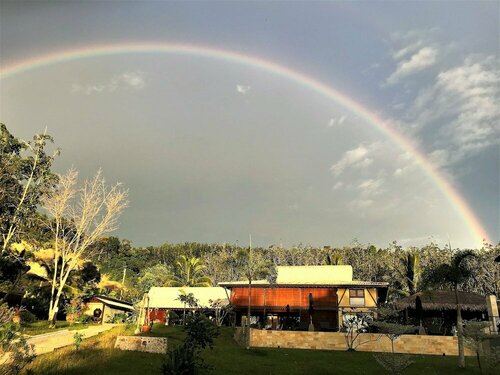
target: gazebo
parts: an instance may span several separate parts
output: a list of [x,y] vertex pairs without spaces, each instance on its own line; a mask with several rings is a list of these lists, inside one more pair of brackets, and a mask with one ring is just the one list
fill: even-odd
[[[457,304],[455,291],[437,290],[427,291],[417,293],[399,300],[395,304],[397,309],[403,312],[406,320],[412,320],[416,324],[421,324],[427,329],[428,333],[435,334],[451,334],[453,325],[456,325],[456,314]],[[458,296],[463,318],[465,320],[487,320],[487,309],[486,297],[476,293],[465,292],[459,291]]]

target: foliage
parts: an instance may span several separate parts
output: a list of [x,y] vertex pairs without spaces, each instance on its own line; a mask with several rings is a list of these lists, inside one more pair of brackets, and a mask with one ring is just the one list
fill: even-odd
[[117,313],[112,316],[107,323],[114,323],[114,324],[118,323],[122,323],[129,322],[130,320],[130,314],[124,313]]
[[376,328],[378,332],[384,334],[391,342],[391,350],[394,355],[394,343],[401,335],[406,334],[414,333],[417,327],[410,325],[404,325],[396,323],[392,323],[380,321],[373,321],[369,325]]
[[170,274],[166,283],[168,286],[179,287],[207,287],[211,286],[212,280],[203,274],[206,267],[199,258],[193,257],[189,258],[184,255],[181,255],[175,264],[174,272]]
[[357,313],[349,316],[344,316],[343,323],[341,331],[342,331],[349,351],[355,351],[358,346],[363,344],[364,342],[357,340],[361,333],[367,332],[370,325],[374,318],[369,314],[363,313]]
[[84,335],[78,332],[75,332],[74,336],[73,334],[73,342],[76,350],[79,350],[80,347],[82,342],[83,342]]
[[75,297],[70,300],[70,302],[65,304],[64,309],[64,310],[66,314],[80,314],[82,311],[82,299],[79,297]]
[[19,326],[12,323],[14,312],[11,308],[10,310],[5,304],[0,306],[0,375],[10,375],[19,373],[27,364],[33,360],[34,356],[33,348],[29,345],[27,343],[25,338],[19,334]]
[[137,282],[137,287],[144,293],[148,292],[152,287],[166,285],[169,280],[170,269],[164,264],[159,263],[153,266],[145,268],[139,275]]
[[0,124],[0,230],[2,234],[0,241],[3,256],[8,250],[12,240],[20,241],[31,223],[33,217],[36,213],[37,207],[44,195],[51,191],[57,179],[55,175],[51,173],[50,169],[57,153],[48,156],[46,148],[48,142],[53,142],[52,136],[45,133],[35,135],[32,141],[24,141],[13,136],[4,124]]
[[216,326],[206,317],[202,314],[194,314],[187,320],[185,328],[186,335],[186,342],[190,344],[196,348],[200,348],[205,349],[206,347],[213,348],[214,340],[220,333],[217,326]]
[[187,344],[183,344],[172,348],[168,350],[163,364],[161,368],[161,374],[168,375],[193,375],[203,373],[204,369],[203,360],[195,354],[195,348]]
[[20,311],[21,322],[26,323],[32,323],[36,321],[37,319],[35,315],[29,311],[25,309],[24,309]]
[[78,323],[87,324],[91,322],[92,322],[92,316],[84,314],[83,314],[79,316],[76,321]]
[[185,290],[181,289],[180,288],[179,293],[177,299],[183,303],[183,324],[186,324],[186,306],[190,308],[197,308],[198,306],[198,300],[195,298],[193,293],[186,293]]
[[161,369],[162,374],[174,375],[181,374],[191,375],[204,373],[211,369],[205,364],[201,355],[201,350],[207,348],[213,349],[215,339],[220,333],[217,327],[210,322],[204,315],[199,313],[191,316],[186,323],[185,328],[186,336],[182,344],[169,350],[166,355],[166,357]]

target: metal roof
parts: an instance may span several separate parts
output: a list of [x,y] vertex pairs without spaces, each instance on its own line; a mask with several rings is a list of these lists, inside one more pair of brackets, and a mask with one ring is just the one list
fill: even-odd
[[183,290],[186,294],[192,293],[194,297],[198,300],[197,304],[201,307],[210,307],[210,300],[214,301],[219,300],[224,304],[228,304],[228,297],[225,289],[221,287],[152,287],[148,293],[149,299],[149,308],[160,308],[181,309],[185,307],[183,303],[177,299]]

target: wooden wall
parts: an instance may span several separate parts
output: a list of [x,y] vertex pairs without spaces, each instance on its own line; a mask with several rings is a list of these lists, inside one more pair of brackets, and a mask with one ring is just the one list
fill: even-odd
[[[336,288],[278,288],[280,287],[271,288],[253,287],[251,291],[251,304],[252,308],[257,308],[266,306],[266,308],[279,307],[285,307],[289,305],[291,309],[303,309],[307,310],[309,306],[309,292],[313,297],[313,304],[314,308],[333,308],[337,307],[337,293]],[[248,306],[248,287],[232,288],[231,299],[231,303],[239,308],[243,308]]]

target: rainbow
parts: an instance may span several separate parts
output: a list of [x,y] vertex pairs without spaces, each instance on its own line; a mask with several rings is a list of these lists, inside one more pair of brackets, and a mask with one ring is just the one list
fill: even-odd
[[220,60],[252,67],[296,83],[323,96],[332,100],[358,116],[377,129],[396,144],[399,148],[409,153],[428,177],[433,181],[466,224],[479,247],[483,245],[483,240],[491,242],[487,233],[465,200],[443,175],[432,164],[410,139],[406,137],[387,121],[383,120],[379,116],[344,94],[310,76],[274,62],[236,52],[221,49],[195,45],[156,42],[154,43],[133,43],[102,45],[95,45],[79,48],[60,51],[30,58],[9,64],[0,70],[0,79],[7,79],[22,73],[47,66],[77,60],[103,56],[132,54],[141,53],[145,54],[158,53],[195,56]]

